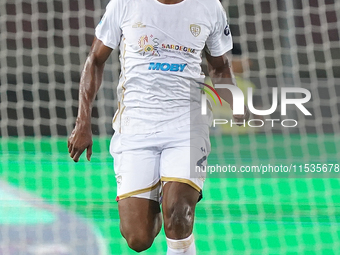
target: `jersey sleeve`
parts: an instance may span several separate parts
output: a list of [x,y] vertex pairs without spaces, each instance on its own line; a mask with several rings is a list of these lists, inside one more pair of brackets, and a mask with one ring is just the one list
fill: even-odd
[[222,6],[218,1],[218,5],[216,9],[217,15],[215,14],[216,19],[214,19],[212,30],[206,42],[207,49],[211,56],[217,57],[222,55],[229,51],[233,48],[233,43],[229,25],[227,19],[226,13]]
[[105,46],[115,49],[119,44],[122,36],[121,23],[123,12],[122,1],[118,0],[111,0],[106,7],[106,10],[101,20],[97,26],[95,30],[95,34],[98,39],[102,41]]

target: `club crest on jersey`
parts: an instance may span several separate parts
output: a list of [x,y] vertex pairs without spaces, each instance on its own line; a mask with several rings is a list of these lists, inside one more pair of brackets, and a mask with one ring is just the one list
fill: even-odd
[[197,37],[199,36],[201,32],[201,28],[200,26],[195,24],[191,24],[190,26],[190,30],[193,35],[193,36]]

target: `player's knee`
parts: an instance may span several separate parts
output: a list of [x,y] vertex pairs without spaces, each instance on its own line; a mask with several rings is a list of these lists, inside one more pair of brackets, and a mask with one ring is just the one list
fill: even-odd
[[135,251],[137,252],[141,252],[150,248],[153,242],[154,238],[154,237],[150,235],[151,234],[145,231],[129,231],[131,232],[124,231],[124,230],[121,226],[121,229],[120,229],[123,236],[126,240],[129,247]]
[[135,251],[137,252],[141,252],[150,248],[153,242],[153,238],[148,236],[143,236],[136,234],[135,234],[128,236],[126,239],[129,247]]
[[174,204],[169,208],[167,208],[167,212],[165,216],[164,223],[164,227],[166,232],[170,232],[178,238],[182,238],[183,236],[187,236],[191,232],[194,220],[194,208],[190,205],[186,203],[182,203],[180,204]]

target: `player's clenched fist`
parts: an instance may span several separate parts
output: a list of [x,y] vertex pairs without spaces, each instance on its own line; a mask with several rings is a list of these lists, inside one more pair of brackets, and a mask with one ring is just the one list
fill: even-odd
[[88,124],[83,125],[81,124],[77,121],[76,125],[68,139],[68,151],[70,155],[71,158],[76,162],[78,162],[79,158],[86,148],[87,149],[87,153],[86,155],[89,162],[92,154],[92,143],[93,145],[91,126]]

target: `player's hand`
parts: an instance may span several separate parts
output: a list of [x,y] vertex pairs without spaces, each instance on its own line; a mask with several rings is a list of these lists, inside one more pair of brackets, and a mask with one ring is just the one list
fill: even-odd
[[86,148],[87,150],[86,157],[89,162],[92,154],[92,145],[93,143],[92,138],[92,134],[91,125],[89,124],[82,124],[77,119],[76,125],[68,139],[68,151],[70,155],[71,158],[76,162],[78,162],[79,158]]
[[[248,108],[249,107],[245,106],[244,114],[242,115],[233,115],[234,121],[237,122],[241,122],[243,123],[243,121],[247,121],[246,122],[248,121],[250,117],[250,113]],[[241,124],[237,124],[238,126],[242,126],[243,124],[240,123]]]

